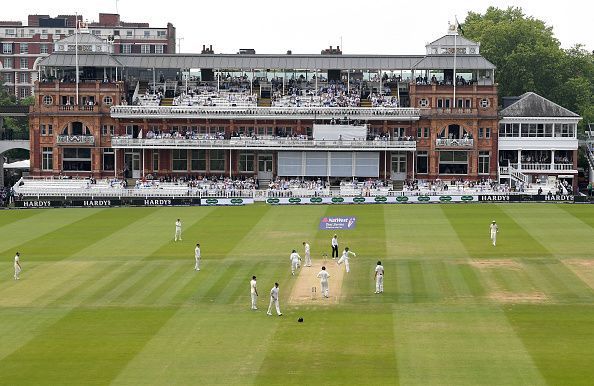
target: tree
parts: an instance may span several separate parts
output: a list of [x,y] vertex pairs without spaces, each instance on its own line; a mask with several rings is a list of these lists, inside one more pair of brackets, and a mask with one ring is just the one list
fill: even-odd
[[577,45],[567,50],[563,50],[554,35],[552,27],[540,20],[525,15],[521,8],[511,7],[504,9],[489,7],[484,14],[469,12],[463,25],[464,36],[480,43],[481,54],[497,66],[496,79],[499,85],[499,97],[520,95],[528,91],[533,91],[583,116],[582,127],[594,118],[594,55]]

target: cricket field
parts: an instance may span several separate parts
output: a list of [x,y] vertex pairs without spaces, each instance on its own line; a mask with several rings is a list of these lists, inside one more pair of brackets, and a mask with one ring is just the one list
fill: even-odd
[[[210,207],[0,210],[0,385],[445,385],[594,385],[594,206],[573,204],[314,205],[308,206],[274,206],[259,204],[241,207]],[[334,231],[319,230],[320,219],[326,216],[355,216],[355,229],[337,231],[341,250],[348,245],[358,256],[351,259],[351,273],[345,274],[330,258],[326,264],[331,275],[331,299],[319,299],[319,292],[299,295],[320,269],[303,267],[296,276],[291,276],[289,255],[294,248],[303,256],[303,240],[311,244],[312,256],[318,268],[324,253],[330,254],[330,241]],[[266,315],[270,288],[279,281],[282,317]],[[384,294],[374,294],[373,272],[377,261],[381,260],[386,270]],[[256,274],[259,292],[258,311],[250,310],[249,280]],[[489,243],[489,225],[493,219],[500,225],[496,248]],[[13,281],[13,259],[17,251],[21,253],[22,278]],[[194,245],[201,243],[202,257],[201,272],[194,271]],[[175,219],[183,221],[183,242],[173,242]]]

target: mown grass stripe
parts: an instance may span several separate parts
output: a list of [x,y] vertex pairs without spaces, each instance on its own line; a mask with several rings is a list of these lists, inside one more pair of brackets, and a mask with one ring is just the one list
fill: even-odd
[[258,277],[260,272],[268,271],[269,263],[261,261],[257,262],[249,269],[244,270],[241,275],[238,275],[235,279],[238,283],[234,290],[229,299],[229,303],[233,304],[237,304],[244,303],[249,306],[250,302],[250,290],[249,283],[251,279],[254,275]]
[[[518,256],[529,257],[552,257],[551,253],[509,215],[497,205],[483,206],[479,211],[475,205],[441,205],[440,207],[446,216],[471,258],[514,258]],[[492,247],[489,236],[489,225],[495,219],[499,227],[496,247]]]
[[444,263],[444,269],[449,281],[452,285],[451,289],[456,298],[468,298],[474,296],[472,293],[470,288],[462,272],[461,268],[465,265],[460,262],[450,262],[452,261]]
[[171,264],[171,270],[168,270],[167,273],[162,274],[161,277],[153,282],[153,288],[145,294],[141,299],[137,300],[140,304],[149,305],[154,304],[155,300],[162,296],[170,286],[174,283],[178,282],[180,278],[186,274],[189,268],[184,264],[177,265]]
[[398,296],[398,303],[412,303],[414,300],[414,292],[410,269],[409,266],[410,261],[398,261],[396,264],[395,276],[396,282],[396,289]]
[[[68,265],[62,263],[56,264],[40,263],[42,264],[34,264],[31,271],[23,271],[21,274],[21,280],[17,281],[11,280],[6,282],[2,291],[2,296],[0,299],[0,307],[11,306],[21,306],[34,305],[42,299],[45,295],[49,294],[56,288],[77,275],[85,267],[78,265],[67,269]],[[44,285],[39,285],[39,283],[44,283]]]
[[[100,385],[108,384],[175,312],[170,309],[106,308],[104,309],[77,309],[70,312],[63,318],[45,329],[24,345],[0,361],[0,384],[30,384],[37,385],[44,384],[65,385],[69,384]],[[122,336],[127,336],[124,343]]]
[[[269,210],[269,206],[246,206],[244,207],[230,207],[194,208],[186,209],[184,214],[180,215],[185,226],[182,234],[183,242],[173,243],[173,236],[175,217],[171,223],[171,243],[166,243],[145,258],[147,259],[181,259],[192,258],[195,243],[199,242],[203,251],[203,259],[208,260],[224,259],[237,244],[255,225],[262,216]],[[206,212],[200,211],[202,218],[188,227],[187,216],[200,209]]]
[[[44,235],[50,234],[54,234],[65,228],[72,230],[71,225],[78,222],[84,222],[85,218],[92,216],[103,209],[71,209],[63,211],[45,210],[34,216],[29,217],[3,227],[1,234],[11,236],[0,238],[0,255],[14,255],[15,251],[20,251],[24,262],[25,260],[42,260],[45,252],[53,248],[52,244],[43,243],[39,244],[39,240],[43,240]],[[70,235],[71,239],[77,233],[71,233]],[[61,247],[68,249],[67,245]],[[46,236],[45,241],[49,240]]]
[[185,271],[181,277],[179,277],[177,281],[173,283],[156,299],[155,304],[159,305],[172,304],[176,304],[178,305],[188,301],[192,294],[198,293],[214,279],[214,280],[224,273],[225,269],[231,263],[220,261],[212,262],[213,268],[212,270],[202,270],[198,272],[191,270]]
[[217,281],[213,283],[206,293],[200,298],[203,300],[209,302],[214,302],[223,290],[227,285],[232,277],[242,268],[243,264],[241,261],[233,261],[225,270],[221,276],[219,277]]
[[560,262],[557,261],[553,263],[549,262],[541,264],[535,265],[535,267],[542,276],[545,277],[547,282],[550,283],[553,295],[559,299],[563,299],[567,300],[574,299],[578,299],[584,301],[590,301],[594,300],[594,291],[584,283],[570,270]]
[[427,301],[428,297],[428,291],[426,287],[426,283],[423,270],[420,261],[410,261],[408,265],[409,270],[412,284],[413,292],[412,290],[413,298],[415,303]]
[[[147,264],[146,268],[140,277],[140,278],[114,298],[110,303],[113,304],[121,304],[123,305],[127,303],[129,304],[133,296],[142,296],[145,292],[145,287],[158,277],[163,274],[164,265],[160,264]],[[131,304],[135,304],[133,301]]]
[[47,306],[63,295],[69,292],[74,288],[79,287],[82,282],[86,282],[94,276],[99,269],[97,262],[89,262],[81,263],[67,261],[69,262],[58,263],[54,263],[54,265],[63,265],[63,270],[70,270],[73,274],[66,278],[62,279],[57,279],[61,282],[51,288],[41,297],[32,301],[30,306],[41,307]]
[[102,298],[125,280],[136,271],[140,265],[138,262],[132,261],[119,264],[114,264],[112,272],[99,280],[97,284],[87,289],[87,294],[83,298],[83,305],[88,306],[95,304]]
[[5,226],[9,229],[15,226],[20,221],[22,221],[30,217],[38,215],[47,210],[43,209],[32,209],[30,210],[0,210],[0,234],[5,234],[6,229],[4,229]]
[[152,272],[155,268],[154,266],[147,264],[137,264],[136,269],[127,276],[122,278],[122,280],[118,283],[114,283],[114,286],[101,297],[96,300],[91,306],[100,306],[104,305],[109,306],[119,305],[118,301],[117,299],[121,297],[123,293],[127,291],[139,282],[144,281],[144,278]]
[[243,261],[236,271],[232,272],[226,285],[221,290],[218,295],[214,299],[214,304],[229,304],[234,303],[233,294],[241,289],[245,291],[247,281],[250,277],[248,272],[254,272],[255,268],[259,263],[252,261]]
[[109,273],[113,271],[115,264],[111,263],[100,262],[95,265],[95,270],[90,270],[77,278],[75,286],[70,288],[67,292],[61,294],[50,301],[47,305],[49,307],[73,307],[77,304],[72,300],[79,299],[81,294],[86,290],[101,280],[101,278],[105,278]]
[[470,292],[473,297],[481,297],[485,296],[486,292],[485,284],[481,279],[480,275],[475,268],[467,264],[462,264],[458,267],[464,279],[465,284],[469,288]]
[[127,226],[130,221],[135,221],[147,216],[154,210],[150,208],[141,208],[147,210],[140,210],[128,211],[125,216],[114,216],[109,210],[103,209],[93,213],[86,217],[43,235],[18,247],[24,252],[23,256],[31,260],[54,261],[61,260],[73,255],[89,246]]
[[[7,307],[0,310],[0,334],[1,338],[0,351],[0,362],[5,358],[32,340],[36,338],[39,333],[58,321],[68,313],[69,309],[57,308],[34,308],[34,317],[31,317],[32,313],[32,308],[27,308]],[[9,385],[15,384],[12,382],[2,384]]]

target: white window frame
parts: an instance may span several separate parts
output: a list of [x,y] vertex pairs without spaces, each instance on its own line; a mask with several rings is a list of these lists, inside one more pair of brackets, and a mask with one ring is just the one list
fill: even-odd
[[42,170],[46,171],[50,171],[53,170],[53,149],[50,147],[42,147]]
[[12,54],[13,52],[13,48],[12,43],[3,43],[2,46],[2,53],[5,54]]
[[150,54],[150,45],[148,44],[142,44],[141,47],[141,54]]

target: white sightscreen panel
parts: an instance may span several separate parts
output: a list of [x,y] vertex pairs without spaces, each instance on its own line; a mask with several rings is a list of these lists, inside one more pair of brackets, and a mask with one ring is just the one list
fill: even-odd
[[302,152],[278,152],[278,176],[302,176]]
[[353,152],[330,152],[331,156],[330,167],[331,172],[330,175],[334,177],[352,177],[353,173]]
[[327,176],[327,162],[328,152],[306,152],[306,165],[305,176]]
[[355,177],[379,177],[379,152],[357,152],[355,155],[356,158],[355,163]]
[[367,132],[367,126],[337,125],[322,125],[314,124],[313,129],[313,134],[314,140],[366,140]]

